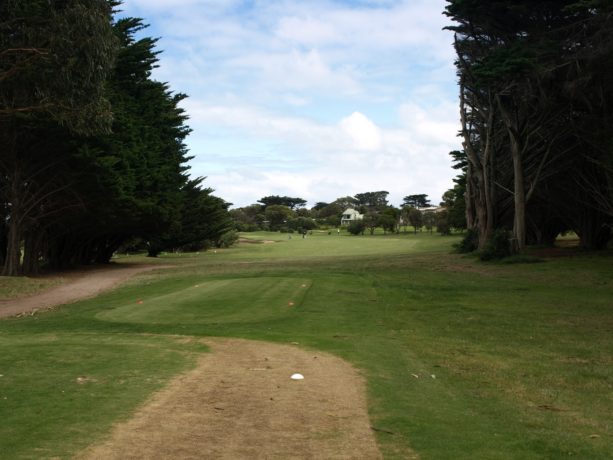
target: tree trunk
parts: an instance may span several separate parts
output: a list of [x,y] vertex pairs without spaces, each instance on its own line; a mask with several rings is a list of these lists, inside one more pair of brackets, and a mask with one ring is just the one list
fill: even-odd
[[32,237],[26,237],[24,244],[24,254],[23,259],[22,274],[28,276],[34,275],[38,274],[39,270],[39,256],[36,244]]
[[24,252],[22,272],[25,275],[33,275],[38,274],[40,267],[39,263],[41,242],[42,238],[39,232],[34,233],[31,229],[27,234],[24,241]]
[[580,244],[582,248],[589,250],[600,250],[605,249],[611,237],[611,229],[604,218],[604,215],[596,211],[590,210],[585,210],[582,214],[579,223],[579,227],[576,231],[580,239]]
[[[7,235],[7,228],[5,224],[0,224],[0,266],[3,267],[6,259],[7,249],[8,244]],[[1,216],[3,221],[5,220],[5,216]]]
[[23,218],[22,213],[21,181],[21,174],[19,168],[15,166],[14,171],[10,171],[7,187],[7,201],[10,205],[8,220],[7,245],[6,256],[2,274],[4,276],[19,276],[21,273],[21,247],[23,230],[22,225]]
[[467,175],[467,191],[471,192],[466,202],[467,210],[467,225],[469,221],[468,217],[470,211],[470,224],[467,228],[473,228],[477,230],[479,237],[479,249],[482,249],[485,245],[489,236],[487,229],[488,221],[488,216],[486,204],[486,195],[482,165],[478,157],[465,139],[464,146],[465,150],[470,163]]
[[19,223],[19,219],[17,219],[15,215],[11,215],[8,226],[7,251],[5,262],[2,273],[3,276],[19,276],[21,273],[21,238],[22,230]]
[[469,163],[467,167],[466,178],[466,189],[464,197],[465,201],[465,211],[467,227],[469,229],[475,229],[475,224],[473,204],[474,197],[473,199],[472,182],[473,181],[472,174],[472,165]]
[[518,251],[522,251],[525,247],[526,241],[526,200],[524,184],[524,176],[521,152],[521,148],[514,134],[510,132],[510,141],[514,175],[514,236],[516,240],[516,247]]
[[473,129],[467,116],[467,103],[464,93],[463,86],[461,86],[460,93],[461,107],[460,111],[463,137],[463,147],[469,163],[467,175],[467,190],[471,191],[470,195],[473,199],[467,201],[467,225],[469,221],[469,212],[474,213],[475,219],[467,228],[475,228],[478,233],[478,248],[482,250],[490,237],[493,229],[493,203],[490,194],[490,177],[489,173],[491,152],[491,126],[493,122],[493,107],[490,99],[487,120],[483,120],[486,129],[482,130],[481,137],[485,144],[484,148],[478,149],[473,145],[472,138]]
[[514,213],[513,230],[515,242],[513,250],[517,251],[521,251],[525,248],[526,242],[526,199],[523,164],[522,159],[523,143],[524,139],[520,140],[522,136],[517,117],[517,113],[513,114],[503,101],[501,96],[498,96],[498,103],[502,119],[506,127],[508,135],[513,166],[514,196]]
[[490,239],[495,225],[494,195],[493,174],[493,152],[491,136],[491,132],[489,128],[484,155],[483,168],[483,193],[485,208],[485,215],[484,234],[483,238],[486,242]]

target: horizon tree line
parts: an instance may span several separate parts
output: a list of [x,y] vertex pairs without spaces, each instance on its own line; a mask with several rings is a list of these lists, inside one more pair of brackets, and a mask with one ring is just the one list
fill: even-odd
[[[353,208],[365,216],[357,233],[362,233],[367,230],[372,234],[378,226],[386,232],[400,232],[400,227],[413,226],[415,231],[425,225],[430,232],[436,225],[444,229],[443,233],[448,233],[452,227],[460,231],[466,227],[463,213],[451,223],[447,217],[451,214],[445,209],[435,213],[431,210],[432,204],[425,193],[405,196],[399,207],[391,205],[387,198],[390,192],[384,191],[358,193],[358,195],[341,197],[331,202],[318,202],[310,209],[306,209],[306,202],[303,198],[272,195],[261,198],[254,204],[229,210],[238,231],[248,231],[267,230],[292,232],[340,226],[342,213],[349,208]],[[440,203],[445,208],[453,203],[448,201]]]

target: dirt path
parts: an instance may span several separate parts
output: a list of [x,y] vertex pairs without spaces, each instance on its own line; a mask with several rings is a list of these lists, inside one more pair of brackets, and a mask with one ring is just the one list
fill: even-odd
[[119,284],[129,278],[137,274],[159,268],[163,268],[167,266],[157,265],[115,265],[102,268],[91,268],[67,273],[65,277],[69,280],[62,284],[29,297],[7,300],[0,300],[0,318],[51,308],[56,306],[73,302],[86,298],[92,297]]
[[[129,421],[118,424],[104,443],[91,447],[76,457],[80,459],[319,459],[381,459],[367,415],[364,380],[355,369],[343,360],[327,354],[303,350],[295,346],[231,339],[206,339],[213,351],[203,357],[196,369],[177,378],[143,405]],[[291,380],[290,376],[297,372],[304,374],[304,380]]]

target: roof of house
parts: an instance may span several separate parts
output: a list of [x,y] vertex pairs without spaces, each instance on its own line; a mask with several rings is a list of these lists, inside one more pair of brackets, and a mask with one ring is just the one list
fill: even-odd
[[347,215],[356,216],[361,216],[361,214],[356,210],[352,208],[348,208],[343,212],[343,216]]

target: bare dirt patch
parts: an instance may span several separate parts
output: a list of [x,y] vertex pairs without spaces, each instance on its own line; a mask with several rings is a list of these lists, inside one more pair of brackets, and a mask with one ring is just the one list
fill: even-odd
[[[337,357],[319,352],[306,351],[294,346],[232,339],[207,339],[206,343],[212,346],[212,351],[201,359],[196,369],[176,378],[163,390],[153,396],[130,419],[115,426],[107,440],[84,451],[76,458],[83,459],[143,459],[162,458],[187,459],[381,459],[368,418],[364,380],[352,366]],[[290,380],[293,373],[304,374],[304,380]]]
[[61,278],[65,278],[65,282],[60,285],[28,297],[6,300],[0,300],[0,318],[24,314],[31,314],[37,311],[49,309],[64,304],[95,296],[100,293],[116,286],[127,279],[137,274],[147,271],[160,268],[165,268],[169,266],[157,265],[110,265],[102,268],[98,267],[90,268],[63,273]]
[[238,242],[240,243],[257,244],[272,244],[276,242],[277,241],[271,240],[257,240],[246,238],[239,238]]

